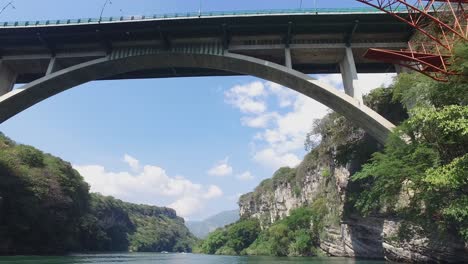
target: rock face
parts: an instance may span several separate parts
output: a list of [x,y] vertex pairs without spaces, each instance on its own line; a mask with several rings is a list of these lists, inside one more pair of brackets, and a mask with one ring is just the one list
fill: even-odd
[[[312,152],[306,156],[303,162],[296,169],[280,169],[273,177],[262,182],[254,191],[240,197],[239,204],[241,218],[256,218],[260,220],[262,228],[288,215],[292,209],[310,204],[316,199],[320,197],[327,199],[329,214],[326,218],[326,227],[321,237],[320,248],[330,256],[378,258],[402,262],[431,262],[468,263],[468,246],[450,237],[438,237],[434,235],[421,235],[417,226],[412,226],[400,220],[390,216],[378,215],[365,218],[355,214],[345,212],[347,198],[353,191],[352,184],[348,182],[351,174],[355,171],[352,160],[345,166],[336,165],[331,157],[322,157],[317,153]],[[411,230],[411,237],[402,238],[399,232],[402,225]]]
[[[349,217],[346,222],[341,223],[338,227],[334,226],[327,227],[326,232],[326,238],[322,240],[320,246],[322,250],[332,256],[351,257],[378,258],[384,258],[388,260],[400,262],[430,262],[466,263],[468,259],[467,249],[465,245],[448,237],[443,238],[435,236],[416,235],[406,240],[402,240],[398,238],[398,233],[401,226],[404,222],[398,219],[386,219],[382,217],[372,217],[364,218],[358,216],[354,217]],[[419,229],[413,225],[412,229]]]

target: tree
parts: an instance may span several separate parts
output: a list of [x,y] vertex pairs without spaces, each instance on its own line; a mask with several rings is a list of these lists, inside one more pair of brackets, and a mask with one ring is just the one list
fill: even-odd
[[435,228],[441,231],[456,233],[464,240],[468,241],[468,108],[468,44],[466,42],[457,44],[451,66],[461,75],[450,76],[448,83],[437,82],[418,74],[401,74],[394,85],[393,100],[401,102],[410,112],[410,117],[398,127],[387,142],[383,151],[375,153],[369,163],[364,165],[362,170],[351,178],[361,185],[362,192],[355,199],[355,207],[365,214],[373,213],[379,210],[394,212],[407,219],[420,224],[428,230]]

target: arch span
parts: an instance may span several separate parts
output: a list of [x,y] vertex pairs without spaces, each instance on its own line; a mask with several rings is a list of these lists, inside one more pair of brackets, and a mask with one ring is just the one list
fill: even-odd
[[128,72],[156,68],[205,68],[222,70],[255,76],[270,81],[283,85],[318,101],[341,114],[365,130],[381,143],[385,142],[394,125],[371,109],[361,104],[355,99],[325,84],[318,82],[307,75],[275,63],[243,55],[221,52],[209,53],[204,50],[198,53],[191,50],[154,51],[147,49],[139,51],[129,50],[117,50],[105,58],[96,59],[67,68],[45,76],[10,92],[0,97],[0,124],[18,113],[43,100],[68,89],[90,81]]

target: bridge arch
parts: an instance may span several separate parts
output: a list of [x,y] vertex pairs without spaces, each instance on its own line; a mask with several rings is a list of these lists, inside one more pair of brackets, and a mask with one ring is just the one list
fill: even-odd
[[374,111],[362,104],[357,100],[341,92],[330,86],[316,80],[307,75],[281,65],[264,60],[247,56],[225,52],[221,49],[207,47],[199,48],[188,47],[190,48],[174,48],[170,50],[160,50],[148,48],[114,50],[108,56],[79,64],[47,75],[10,92],[0,97],[0,124],[24,110],[50,97],[68,89],[93,80],[101,79],[123,73],[148,69],[163,68],[201,68],[214,69],[250,75],[274,82],[294,90],[316,100],[343,115],[354,123],[362,128],[380,142],[384,143],[394,125]]

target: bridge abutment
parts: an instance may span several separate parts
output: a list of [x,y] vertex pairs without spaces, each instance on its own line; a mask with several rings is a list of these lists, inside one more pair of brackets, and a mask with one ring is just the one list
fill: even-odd
[[352,97],[357,100],[362,104],[363,102],[362,96],[362,92],[360,88],[359,83],[354,57],[351,47],[345,47],[345,55],[340,64],[340,69],[343,81],[344,89],[346,94]]
[[17,73],[12,70],[6,65],[4,61],[0,59],[0,96],[5,94],[9,92],[13,89],[15,82],[16,84]]

